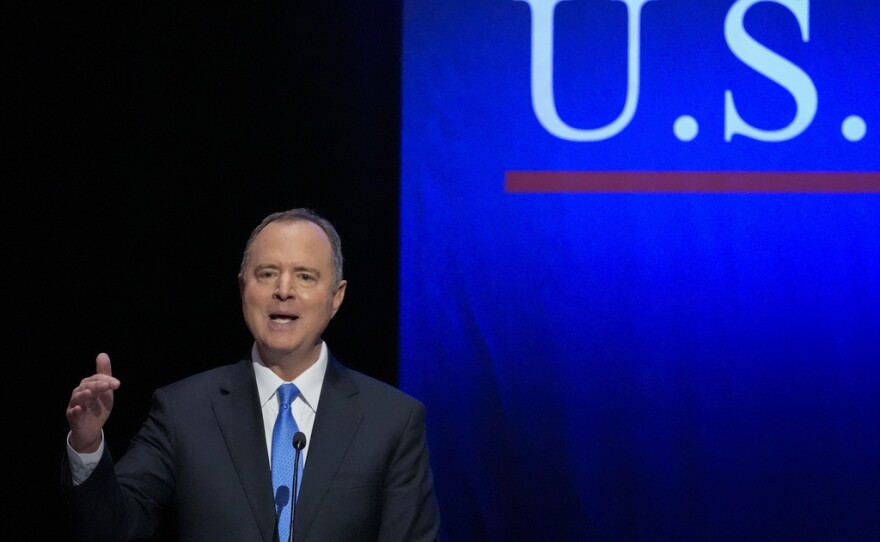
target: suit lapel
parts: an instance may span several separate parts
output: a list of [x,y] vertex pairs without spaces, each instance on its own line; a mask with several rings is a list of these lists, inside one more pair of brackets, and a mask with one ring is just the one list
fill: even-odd
[[347,375],[345,370],[331,355],[324,380],[309,447],[308,456],[296,511],[297,539],[301,536],[305,539],[335,475],[354,437],[363,417],[363,412],[358,396],[358,388]]
[[253,513],[259,526],[264,541],[270,542],[274,539],[275,521],[274,504],[272,500],[272,485],[262,417],[253,369],[250,360],[243,360],[233,367],[226,382],[221,386],[220,395],[213,403],[214,412]]

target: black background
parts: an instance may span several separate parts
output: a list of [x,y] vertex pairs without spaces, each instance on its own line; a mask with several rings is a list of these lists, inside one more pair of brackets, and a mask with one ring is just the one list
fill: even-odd
[[8,307],[6,423],[12,540],[66,539],[60,508],[60,460],[67,428],[64,412],[71,390],[92,371],[97,353],[108,352],[121,385],[107,430],[110,450],[119,455],[144,418],[152,389],[195,372],[239,360],[252,341],[242,321],[236,276],[243,246],[252,228],[269,212],[299,206],[312,207],[334,222],[342,237],[348,287],[345,302],[325,335],[333,353],[348,365],[396,385],[401,2],[347,0],[332,2],[250,2],[238,4],[169,2],[55,3],[14,2],[5,8],[3,126],[8,135],[3,162]]

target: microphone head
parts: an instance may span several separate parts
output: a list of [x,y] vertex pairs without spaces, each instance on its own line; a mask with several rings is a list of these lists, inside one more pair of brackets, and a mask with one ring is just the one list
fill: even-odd
[[298,450],[302,450],[306,445],[306,438],[304,433],[297,431],[293,437],[293,445],[294,449]]
[[275,497],[276,514],[279,514],[282,509],[289,503],[290,499],[290,488],[284,485],[278,487]]

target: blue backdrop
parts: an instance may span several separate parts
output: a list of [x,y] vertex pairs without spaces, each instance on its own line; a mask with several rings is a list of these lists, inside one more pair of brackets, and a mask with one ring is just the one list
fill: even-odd
[[447,541],[572,540],[880,540],[880,292],[880,6],[877,2],[637,0],[405,0],[403,19],[400,386],[427,402],[431,451]]

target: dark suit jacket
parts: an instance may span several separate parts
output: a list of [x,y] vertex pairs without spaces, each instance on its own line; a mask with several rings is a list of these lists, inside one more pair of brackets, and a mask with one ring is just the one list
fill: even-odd
[[[151,535],[162,515],[172,514],[181,541],[272,542],[276,531],[270,467],[255,378],[250,359],[207,371],[156,390],[147,420],[115,467],[106,445],[103,458],[88,480],[68,491],[73,530],[85,541],[128,540]],[[331,354],[311,437],[296,513],[295,538],[297,542],[374,541],[433,541],[438,537],[439,515],[427,450],[424,405],[393,387],[344,367]]]

